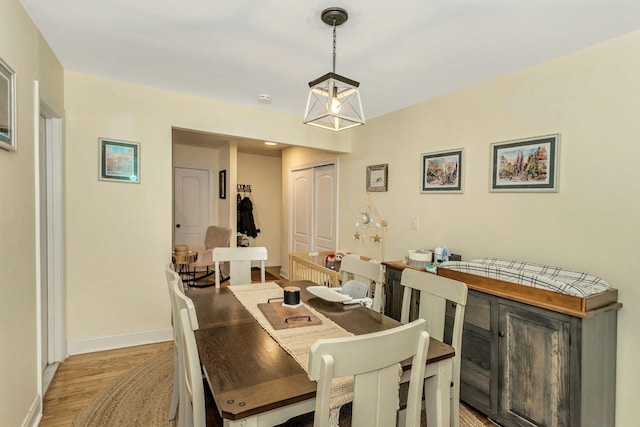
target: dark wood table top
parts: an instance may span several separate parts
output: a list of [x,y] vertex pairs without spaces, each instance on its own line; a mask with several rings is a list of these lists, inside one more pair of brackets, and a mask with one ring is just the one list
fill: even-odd
[[[217,405],[224,419],[239,419],[315,397],[316,383],[308,379],[307,374],[298,364],[258,323],[227,288],[211,288],[189,290],[188,296],[194,301],[200,329],[195,332],[200,359]],[[305,288],[316,284],[308,281],[283,282],[281,286],[298,286],[301,290],[301,300],[335,322],[346,330],[357,335],[389,329],[400,325],[398,321],[361,306],[327,302],[309,293]],[[432,338],[430,343],[427,364],[453,357],[455,352],[452,347]],[[405,361],[402,366],[410,367],[409,361]]]

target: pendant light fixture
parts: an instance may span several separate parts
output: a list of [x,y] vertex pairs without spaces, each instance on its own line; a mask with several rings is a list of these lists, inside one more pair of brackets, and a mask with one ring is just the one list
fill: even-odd
[[336,28],[346,22],[349,17],[345,9],[333,7],[324,10],[321,14],[322,21],[333,27],[333,71],[326,74],[308,83],[310,88],[305,116],[303,123],[335,131],[338,131],[365,124],[365,120],[358,90],[359,82],[342,76],[335,73],[336,59]]

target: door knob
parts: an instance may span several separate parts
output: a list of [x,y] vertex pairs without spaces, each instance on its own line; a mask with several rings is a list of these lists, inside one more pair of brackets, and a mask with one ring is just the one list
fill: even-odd
[[499,331],[498,333],[499,337],[503,337],[505,336],[505,332],[503,331]]
[[180,224],[176,224],[176,228],[180,229],[179,228],[182,226]]

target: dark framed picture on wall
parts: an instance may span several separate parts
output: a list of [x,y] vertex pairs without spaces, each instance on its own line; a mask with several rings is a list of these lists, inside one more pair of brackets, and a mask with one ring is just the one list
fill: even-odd
[[16,132],[16,92],[15,73],[0,57],[0,148],[11,151],[16,151],[17,147]]
[[113,140],[105,138],[99,138],[100,162],[100,172],[99,179],[105,181],[111,181],[129,183],[140,183],[139,169],[140,159],[140,143]]
[[388,164],[380,164],[378,165],[367,166],[366,181],[367,192],[384,192],[388,191]]
[[559,147],[559,134],[544,136],[491,144],[491,184],[490,191],[495,192],[558,192],[557,171]]
[[226,199],[226,170],[223,170],[219,171],[219,198],[222,199]]
[[421,193],[463,193],[463,161],[464,149],[456,149],[454,150],[449,150],[422,154],[422,174]]

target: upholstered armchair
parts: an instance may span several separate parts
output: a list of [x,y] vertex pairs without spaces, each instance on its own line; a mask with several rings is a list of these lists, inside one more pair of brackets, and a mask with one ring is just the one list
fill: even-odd
[[[204,245],[190,245],[190,250],[198,252],[197,261],[189,265],[191,271],[195,272],[195,279],[200,280],[214,274],[214,263],[212,253],[213,249],[217,247],[229,247],[232,230],[230,228],[215,226],[209,226],[206,233]],[[221,276],[221,281],[229,277],[229,263],[225,262],[220,266]]]

